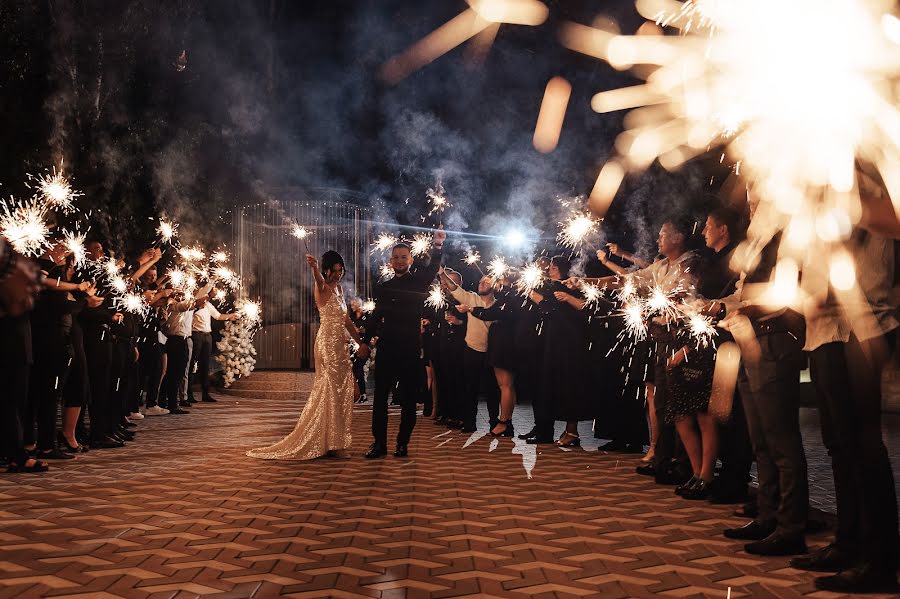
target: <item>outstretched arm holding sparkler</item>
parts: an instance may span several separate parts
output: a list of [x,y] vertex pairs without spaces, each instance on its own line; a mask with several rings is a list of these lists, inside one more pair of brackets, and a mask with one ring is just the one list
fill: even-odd
[[129,277],[132,282],[138,281],[150,268],[152,266],[162,258],[162,251],[156,246],[145,251],[144,252],[139,259],[139,268]]

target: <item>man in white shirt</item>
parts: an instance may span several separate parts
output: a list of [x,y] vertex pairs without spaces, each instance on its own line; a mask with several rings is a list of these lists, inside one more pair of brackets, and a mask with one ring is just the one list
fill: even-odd
[[[499,391],[492,368],[487,365],[488,333],[491,323],[480,320],[469,313],[465,338],[466,348],[463,362],[464,366],[465,390],[461,412],[463,416],[462,432],[474,432],[477,428],[475,424],[478,408],[478,396],[482,382],[486,382],[488,390],[487,405],[490,423],[490,428],[495,428],[499,419]],[[478,292],[467,291],[457,284],[442,270],[439,275],[451,294],[461,305],[456,307],[459,312],[468,312],[471,307],[488,307],[494,303],[493,280],[485,275],[479,282]]]
[[194,298],[184,299],[182,294],[181,299],[171,302],[167,308],[168,313],[163,324],[163,332],[167,339],[166,344],[167,366],[161,389],[160,406],[167,402],[166,406],[171,414],[185,414],[190,413],[178,406],[178,393],[189,359],[189,351],[188,342],[191,333],[190,321],[186,321],[185,314],[191,311],[194,305]]
[[193,391],[194,373],[199,377],[202,391],[201,402],[217,402],[209,393],[209,369],[212,346],[212,332],[211,319],[220,321],[237,319],[240,315],[236,313],[222,315],[211,302],[207,295],[197,300],[192,319],[192,352],[191,365],[189,369],[188,394],[188,400],[193,402]]

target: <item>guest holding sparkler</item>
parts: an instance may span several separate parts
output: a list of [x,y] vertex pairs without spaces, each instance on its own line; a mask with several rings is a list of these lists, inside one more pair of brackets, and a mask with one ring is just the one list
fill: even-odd
[[[464,378],[465,382],[464,407],[462,414],[463,425],[461,431],[466,432],[473,432],[477,429],[476,422],[479,392],[484,385],[487,390],[487,406],[489,418],[489,426],[494,430],[500,418],[499,393],[493,371],[488,363],[488,333],[491,323],[469,314],[465,340],[467,346],[464,359]],[[459,302],[455,309],[460,313],[470,313],[473,307],[487,308],[494,303],[493,279],[486,275],[479,280],[477,292],[467,291],[453,282],[444,271],[440,271],[441,281],[447,285],[453,298]]]
[[239,313],[221,314],[211,302],[209,296],[201,296],[196,303],[196,308],[192,317],[191,335],[193,340],[192,359],[192,366],[189,370],[188,397],[193,400],[194,371],[199,376],[202,394],[201,401],[209,403],[217,402],[210,394],[209,373],[210,360],[212,349],[212,319],[223,321],[235,320],[241,317]]
[[[561,447],[580,447],[580,437],[578,433],[578,421],[593,420],[595,407],[590,394],[585,392],[584,383],[590,379],[588,361],[589,342],[586,315],[582,312],[585,302],[561,282],[568,277],[571,262],[564,256],[555,256],[550,261],[548,272],[549,281],[537,291],[531,291],[530,298],[544,315],[543,336],[546,344],[541,372],[541,399],[546,402],[552,419],[565,421],[566,427],[556,444]],[[539,443],[544,439],[528,438],[528,443]],[[545,432],[548,427],[544,421],[537,425]]]
[[[447,306],[438,312],[437,331],[438,340],[437,359],[434,364],[435,378],[438,399],[435,413],[438,423],[443,423],[454,428],[462,428],[463,413],[465,402],[464,362],[466,349],[465,341],[467,325],[467,316],[456,310],[455,304],[456,300],[451,297]],[[446,268],[445,273],[452,283],[458,286],[463,286],[463,278],[459,272]],[[449,294],[449,284],[441,280],[441,288]]]
[[[541,372],[544,358],[545,340],[543,333],[544,315],[531,298],[527,296],[523,302],[516,324],[515,340],[517,373],[516,382],[517,400],[532,405],[534,425],[528,432],[520,434],[519,438],[531,443],[553,443],[554,424],[551,405],[541,392]],[[534,262],[546,279],[550,266],[550,258],[543,256]]]

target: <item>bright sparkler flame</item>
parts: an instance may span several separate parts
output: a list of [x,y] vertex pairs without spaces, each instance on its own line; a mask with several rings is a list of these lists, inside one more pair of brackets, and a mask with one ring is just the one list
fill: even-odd
[[122,276],[116,276],[111,279],[110,284],[113,290],[120,294],[124,294],[127,290],[127,282]]
[[64,234],[64,244],[68,253],[72,254],[73,258],[73,264],[76,269],[83,267],[87,261],[87,256],[84,244],[86,235],[67,231]]
[[597,225],[596,221],[588,215],[583,213],[572,215],[566,222],[561,223],[561,229],[558,235],[558,239],[561,245],[574,249],[583,243],[586,237],[596,231]]
[[123,310],[130,313],[140,315],[144,315],[148,312],[149,308],[144,299],[140,294],[131,293],[127,293],[117,300],[117,305]]
[[187,276],[184,270],[176,267],[171,269],[168,273],[169,279],[174,287],[179,288],[183,288],[186,282]]
[[370,313],[374,311],[377,306],[373,300],[369,299],[362,303],[361,310],[365,313]]
[[234,271],[224,266],[219,266],[214,269],[213,274],[219,281],[230,288],[234,289],[239,286],[239,278]]
[[637,292],[637,288],[633,280],[630,277],[625,279],[625,280],[621,287],[617,290],[616,295],[619,300],[623,302],[626,302],[634,296]]
[[432,241],[431,235],[424,233],[417,233],[414,237],[410,244],[411,249],[411,253],[414,257],[425,256],[431,247]]
[[543,269],[536,263],[531,262],[522,269],[516,282],[517,287],[523,295],[528,295],[543,284],[545,277]]
[[244,300],[236,307],[239,313],[250,322],[259,322],[261,319],[261,306],[259,302],[255,302],[248,300]]
[[104,263],[103,261],[102,267],[106,275],[112,279],[119,276],[120,268],[115,258],[109,257]]
[[479,263],[481,259],[480,253],[477,251],[469,251],[466,255],[464,259],[465,264],[470,265],[468,266],[473,266]]
[[380,277],[384,280],[388,280],[394,276],[394,271],[390,264],[385,263],[381,265],[379,269]]
[[205,260],[205,254],[202,249],[197,246],[190,247],[183,247],[178,250],[178,254],[187,262],[197,262]]
[[427,298],[424,303],[424,305],[438,310],[445,308],[448,304],[440,284],[434,283],[431,287]]
[[500,256],[495,256],[489,263],[487,267],[487,273],[492,279],[497,280],[502,278],[510,271],[510,266],[504,257]]
[[658,283],[651,288],[649,296],[645,302],[646,308],[650,314],[656,314],[663,317],[668,322],[673,321],[679,317],[680,311],[673,298],[679,290],[665,291]]
[[213,292],[213,297],[214,299],[219,301],[224,300],[227,296],[227,292],[223,289],[216,289],[214,293]]
[[160,221],[156,231],[163,243],[171,243],[173,239],[177,236],[177,232],[178,224],[164,219],[160,219]]
[[54,166],[51,174],[42,174],[37,177],[38,185],[38,192],[52,209],[58,209],[67,214],[73,212],[75,208],[73,203],[75,199],[84,194],[73,189],[70,182],[61,171],[57,172]]
[[585,299],[586,306],[597,306],[602,296],[602,290],[598,285],[591,283],[582,285],[581,290]]
[[625,303],[619,314],[623,317],[625,325],[624,332],[636,341],[640,341],[646,338],[648,330],[644,317],[644,312],[643,307],[639,301]]
[[43,209],[33,200],[26,202],[16,202],[11,197],[9,203],[4,201],[0,202],[2,209],[0,216],[0,234],[7,239],[15,251],[21,254],[31,256],[39,256],[49,245],[49,229],[44,219],[45,214]]
[[211,261],[215,263],[220,264],[228,261],[228,253],[222,250],[220,250],[211,254],[210,257]]
[[706,348],[713,344],[714,339],[717,335],[717,331],[713,324],[712,318],[698,313],[693,313],[687,316],[687,330],[691,337],[696,343],[699,348]]
[[426,196],[431,206],[429,213],[429,216],[435,213],[441,213],[450,205],[444,193],[444,189],[440,181],[433,190],[430,188],[426,190]]
[[292,226],[291,235],[296,238],[301,240],[305,240],[308,236],[310,232],[307,228],[298,224]]
[[[790,226],[792,220],[831,210],[841,211],[855,222],[860,200],[856,183],[857,162],[878,171],[900,215],[900,87],[894,84],[900,76],[897,18],[885,14],[892,4],[874,0],[838,0],[823,3],[812,0],[692,0],[682,3],[660,0],[636,0],[638,12],[659,24],[679,28],[682,36],[648,35],[625,36],[575,24],[565,25],[561,37],[566,47],[603,59],[621,70],[638,65],[637,75],[645,77],[645,84],[596,93],[591,104],[597,112],[632,110],[626,119],[628,129],[617,140],[618,155],[610,161],[631,172],[644,170],[657,160],[668,170],[677,169],[687,161],[708,151],[720,153],[737,166],[757,197],[787,217],[778,226]],[[615,196],[619,185],[605,185],[594,200],[601,204]],[[818,247],[806,246],[810,256],[820,251]],[[849,227],[840,232],[841,239],[849,236]]]
[[399,242],[397,237],[387,233],[381,233],[375,240],[372,245],[373,247],[371,253],[375,253],[377,251],[383,252],[391,248]]

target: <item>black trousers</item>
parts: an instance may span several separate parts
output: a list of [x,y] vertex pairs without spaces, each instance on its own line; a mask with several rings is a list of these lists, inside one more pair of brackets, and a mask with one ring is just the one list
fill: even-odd
[[199,378],[203,397],[209,396],[209,377],[210,361],[212,349],[212,333],[192,332],[192,339],[193,344],[192,355],[192,364],[189,370],[189,384],[187,392],[189,396],[192,396],[192,388],[197,378]]
[[750,473],[754,459],[754,454],[743,404],[742,395],[737,391],[729,420],[719,425],[720,455],[722,466],[718,479],[723,488],[746,490],[747,484],[751,481]]
[[673,424],[667,424],[667,413],[668,405],[671,400],[671,395],[669,379],[669,373],[666,366],[670,350],[667,344],[659,343],[654,374],[655,391],[654,396],[654,409],[658,424],[659,432],[655,451],[654,466],[658,468],[665,468],[671,465],[672,460],[684,460],[684,456],[680,446],[680,441]]
[[408,443],[416,422],[416,403],[422,365],[420,355],[421,349],[416,345],[394,346],[386,343],[378,346],[375,361],[375,391],[372,421],[372,431],[375,443],[383,446],[387,446],[388,404],[388,396],[393,392],[395,401],[401,406],[401,419],[397,437],[397,445],[404,445]]
[[519,367],[516,372],[515,380],[517,399],[518,403],[531,403],[533,412],[535,433],[539,436],[553,437],[555,421],[551,403],[540,393],[541,385],[540,376],[543,360],[543,353],[541,349],[536,349],[532,352],[518,352],[517,363]]
[[467,346],[464,355],[464,363],[463,374],[465,384],[463,422],[467,425],[475,425],[478,409],[478,401],[481,389],[485,388],[487,396],[486,400],[489,417],[489,423],[491,427],[495,426],[499,419],[499,390],[493,370],[487,363],[487,353],[474,350]]
[[146,393],[146,398],[145,403],[146,407],[152,407],[157,406],[160,388],[160,379],[162,368],[163,346],[154,339],[153,342],[144,342],[139,346],[140,378],[139,377],[138,393]]
[[463,420],[463,409],[465,393],[465,384],[463,379],[465,347],[457,344],[446,344],[439,353],[437,361],[433,366],[438,387],[438,398],[437,415],[455,420]]
[[113,419],[110,390],[110,377],[112,362],[112,344],[109,338],[109,333],[99,329],[86,329],[84,331],[84,347],[87,360],[90,389],[90,435],[93,440],[100,440],[113,432],[114,423]]
[[167,364],[166,373],[163,381],[160,401],[165,403],[164,407],[171,411],[179,408],[178,401],[178,389],[185,376],[185,372],[189,359],[189,351],[186,337],[169,336],[166,344]]
[[759,336],[760,360],[755,363],[744,361],[739,378],[740,395],[757,464],[758,486],[757,501],[759,508],[758,522],[776,522],[778,532],[793,535],[803,534],[807,522],[809,497],[807,465],[799,424],[799,375],[803,361],[801,346],[794,336],[785,331]]
[[24,448],[22,421],[28,394],[28,389],[30,378],[30,365],[9,360],[0,360],[0,378],[3,382],[4,388],[0,396],[0,457],[5,457],[11,462],[21,465],[28,459]]
[[365,365],[369,358],[361,359],[354,356],[352,364],[353,372],[361,395],[365,395],[367,391],[365,375]]
[[114,426],[118,425],[133,409],[133,395],[136,384],[138,372],[138,365],[134,363],[134,347],[129,340],[116,340],[113,344],[112,361],[110,374],[111,416]]
[[882,438],[881,421],[881,372],[894,346],[895,334],[893,330],[888,336],[861,341],[853,335],[847,343],[830,343],[820,346],[811,353],[811,372],[816,391],[821,420],[823,442],[831,457],[834,477],[838,521],[835,540],[840,547],[859,554],[865,562],[877,568],[894,572],[898,566],[900,543],[896,494],[890,461]]
[[[57,421],[61,397],[74,356],[74,352],[67,333],[60,331],[40,331],[34,338],[33,354],[34,362],[31,371],[27,404],[23,421],[24,445],[36,445],[38,450],[52,450],[56,445]],[[37,435],[35,438],[35,423],[37,427]]]

